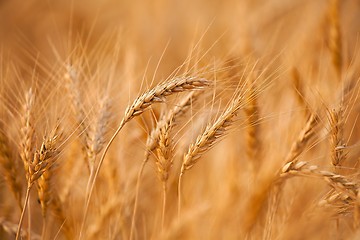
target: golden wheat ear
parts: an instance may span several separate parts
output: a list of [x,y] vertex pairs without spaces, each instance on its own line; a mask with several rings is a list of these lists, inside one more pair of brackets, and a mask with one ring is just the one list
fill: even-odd
[[45,237],[46,232],[45,232],[47,228],[46,223],[48,208],[52,208],[53,209],[56,199],[55,195],[57,194],[53,190],[52,181],[54,173],[56,167],[55,162],[60,151],[58,147],[62,137],[62,132],[60,128],[58,123],[55,128],[47,135],[45,135],[40,152],[43,156],[44,161],[48,161],[47,166],[41,175],[37,180],[37,185],[38,195],[42,211],[43,222],[42,237]]
[[204,153],[208,151],[226,135],[230,127],[234,123],[234,118],[242,107],[244,107],[244,96],[239,93],[230,103],[223,113],[212,123],[208,124],[202,133],[196,138],[195,142],[190,145],[188,150],[183,159],[182,163],[179,177],[178,182],[178,218],[180,218],[181,206],[181,184],[183,175],[197,163]]
[[246,151],[248,158],[250,162],[253,174],[255,174],[255,170],[261,165],[261,156],[262,144],[260,138],[260,117],[257,92],[256,79],[253,72],[251,72],[248,77],[247,82],[247,89],[245,97],[246,106],[245,104],[244,110],[247,119],[246,138],[247,142]]
[[193,167],[203,154],[211,149],[220,139],[226,135],[227,131],[232,124],[233,120],[240,108],[244,107],[244,102],[243,104],[244,97],[241,95],[233,99],[226,110],[212,123],[207,125],[205,129],[197,138],[195,142],[191,144],[187,152],[184,157],[181,169],[181,174]]

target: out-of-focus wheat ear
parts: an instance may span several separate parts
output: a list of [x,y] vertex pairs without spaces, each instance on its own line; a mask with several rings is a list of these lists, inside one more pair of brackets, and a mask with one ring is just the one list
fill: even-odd
[[85,199],[86,201],[90,190],[90,185],[95,173],[95,169],[96,159],[98,155],[102,150],[104,146],[105,142],[105,136],[108,130],[108,126],[110,121],[111,115],[110,109],[111,105],[110,99],[106,95],[100,100],[96,117],[93,123],[91,123],[87,136],[85,149],[87,154],[88,164],[90,170],[90,174],[87,185],[86,190],[86,197]]
[[305,101],[305,93],[303,85],[303,81],[297,68],[293,66],[292,71],[292,77],[295,93],[298,104],[305,110],[305,116],[306,116],[310,115],[309,110],[309,109],[306,102]]
[[8,140],[6,136],[3,131],[4,128],[2,128],[0,123],[0,164],[2,168],[3,172],[3,175],[10,189],[18,203],[18,204],[21,210],[22,206],[21,197],[23,187],[21,183],[17,177],[18,175],[17,167],[17,163],[12,157],[10,152],[10,148],[8,144]]
[[318,124],[318,116],[314,113],[312,113],[309,117],[305,125],[301,131],[297,139],[292,145],[290,150],[286,158],[286,163],[291,162],[296,162],[299,160],[298,158],[300,154],[304,151],[308,143],[312,138],[315,134],[315,129]]
[[49,204],[49,209],[60,223],[61,223],[62,228],[61,229],[62,231],[65,235],[67,239],[71,239],[73,235],[73,230],[70,225],[68,220],[66,218],[65,211],[62,203],[58,195],[57,194],[53,194],[51,197],[51,200]]
[[[99,215],[96,219],[96,221],[92,223],[88,230],[86,235],[86,239],[99,239],[101,232],[104,231],[104,230],[112,216],[114,216],[114,213],[119,213],[119,209],[123,208],[122,207],[122,203],[121,198],[111,198],[105,205],[101,206],[102,209],[100,214]],[[118,216],[122,217],[121,214],[116,214],[118,218]],[[120,219],[121,222],[123,222],[123,219]]]
[[66,73],[64,74],[65,86],[70,102],[70,105],[78,127],[79,137],[83,149],[82,150],[85,155],[85,159],[87,159],[87,155],[86,146],[89,138],[88,127],[88,119],[85,113],[80,89],[79,74],[75,67],[71,65],[66,65]]
[[26,93],[25,98],[25,102],[23,106],[23,112],[21,132],[20,151],[20,155],[23,162],[27,181],[27,187],[25,196],[25,200],[23,205],[22,212],[20,218],[16,235],[16,240],[18,240],[20,236],[21,231],[21,227],[28,202],[30,191],[34,181],[30,181],[31,176],[30,175],[30,164],[35,156],[34,151],[33,141],[34,133],[34,129],[32,125],[32,118],[35,96],[31,88],[30,88],[28,92]]
[[32,114],[34,105],[35,97],[35,96],[31,88],[30,88],[28,92],[26,93],[25,98],[25,102],[23,106],[22,119],[21,136],[20,151],[20,155],[24,165],[25,173],[29,172],[28,171],[29,163],[32,159],[34,154],[34,129],[32,125]]
[[[197,77],[178,77],[160,84],[151,89],[148,90],[135,99],[133,103],[126,108],[124,116],[119,125],[117,129],[107,144],[99,161],[90,189],[90,191],[86,206],[84,218],[80,232],[79,238],[82,239],[82,232],[89,205],[89,203],[94,187],[97,176],[101,168],[102,164],[110,146],[126,123],[136,116],[141,115],[145,111],[153,104],[165,101],[165,97],[176,93],[183,92],[196,89],[202,89],[210,85],[212,83],[208,80],[203,78]],[[132,239],[132,229],[131,228],[130,239]]]
[[110,112],[111,104],[111,100],[106,96],[100,100],[97,113],[96,114],[96,118],[94,122],[90,125],[88,133],[88,138],[86,144],[86,149],[88,162],[92,173],[95,166],[95,161],[97,156],[103,148],[105,143],[105,136],[108,130],[108,126],[110,121],[111,115],[111,110]]
[[260,130],[259,123],[259,109],[257,101],[257,94],[255,82],[255,78],[254,73],[250,73],[247,80],[247,89],[245,97],[246,106],[244,107],[244,111],[246,115],[247,119],[247,126],[246,130],[247,134],[246,137],[247,141],[247,145],[246,152],[251,164],[253,173],[260,163],[261,159],[260,160],[261,143],[259,135]]
[[340,106],[336,109],[333,109],[329,111],[328,116],[330,128],[330,137],[331,159],[331,164],[335,167],[335,171],[346,159],[346,153],[345,151],[346,147],[346,143],[345,143],[343,134],[344,128],[344,118],[343,114],[344,114],[343,108],[344,107]]
[[342,68],[343,61],[342,50],[342,45],[341,32],[339,11],[340,7],[340,3],[339,0],[329,0],[329,5],[330,3],[329,10],[329,46],[332,58],[332,61],[337,74],[338,79],[341,80]]
[[[13,236],[16,234],[17,230],[17,224],[12,223],[3,218],[0,218],[0,228],[4,230],[11,238],[9,239],[13,239]],[[26,230],[22,230],[21,233],[21,238],[23,239],[27,239],[29,234],[28,233]],[[38,240],[42,239],[40,238],[42,237],[33,232],[31,234],[31,239]]]

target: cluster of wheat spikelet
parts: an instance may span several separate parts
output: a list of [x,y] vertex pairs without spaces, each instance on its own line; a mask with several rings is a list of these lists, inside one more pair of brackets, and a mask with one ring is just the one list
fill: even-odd
[[[0,42],[5,46],[0,53],[0,239],[320,239],[356,239],[360,237],[359,116],[360,70],[357,37],[360,7],[355,1],[324,0],[320,1],[204,1],[173,1],[157,0],[152,3],[106,0],[101,3],[83,0],[55,3],[29,1],[24,7],[19,0],[0,4],[0,14],[10,27],[0,23]],[[96,9],[103,13],[93,22]],[[41,21],[28,13],[42,14]],[[109,28],[116,23],[120,28]]]

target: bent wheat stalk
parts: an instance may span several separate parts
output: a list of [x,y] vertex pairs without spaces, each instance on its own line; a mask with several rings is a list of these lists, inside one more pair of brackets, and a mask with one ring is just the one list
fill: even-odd
[[[80,233],[80,240],[81,238],[85,220],[87,214],[92,193],[95,185],[96,179],[98,175],[106,155],[111,145],[114,140],[126,123],[136,116],[141,114],[148,109],[151,105],[155,103],[164,102],[166,96],[171,95],[175,93],[187,91],[187,90],[200,89],[206,86],[210,85],[210,81],[203,78],[193,77],[183,77],[181,78],[175,78],[169,81],[164,82],[145,92],[138,97],[132,104],[128,106],[125,112],[124,116],[119,125],[117,129],[107,144],[99,161],[94,177],[92,181],[88,198],[85,209],[85,212]],[[132,237],[132,231],[131,229],[130,240]]]

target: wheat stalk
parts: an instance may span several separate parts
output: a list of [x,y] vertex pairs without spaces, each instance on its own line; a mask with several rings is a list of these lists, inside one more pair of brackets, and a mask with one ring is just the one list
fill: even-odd
[[305,110],[305,114],[306,116],[310,115],[308,107],[306,102],[305,101],[305,92],[304,90],[302,78],[301,79],[300,74],[297,68],[295,67],[293,67],[292,72],[292,76],[295,92],[297,101],[300,105]]

